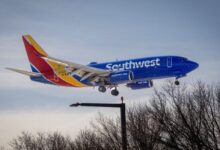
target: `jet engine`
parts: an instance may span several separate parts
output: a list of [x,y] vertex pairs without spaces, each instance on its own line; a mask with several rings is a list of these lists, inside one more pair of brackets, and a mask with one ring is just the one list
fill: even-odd
[[146,88],[151,88],[153,85],[153,81],[151,80],[148,80],[144,81],[140,81],[126,84],[128,85],[125,85],[133,90],[141,89]]
[[134,77],[133,72],[129,71],[118,71],[120,72],[115,72],[109,75],[109,80],[111,84],[116,84],[128,82],[133,80]]

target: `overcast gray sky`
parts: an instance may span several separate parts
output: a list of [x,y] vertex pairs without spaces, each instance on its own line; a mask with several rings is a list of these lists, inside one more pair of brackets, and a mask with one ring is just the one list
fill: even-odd
[[[13,0],[1,0],[0,3],[0,134],[0,146],[5,144],[12,138],[17,136],[21,131],[26,130],[34,133],[38,131],[53,131],[58,130],[73,137],[77,134],[78,131],[88,125],[89,121],[95,118],[98,111],[107,115],[115,115],[119,111],[93,108],[69,108],[68,105],[77,101],[88,102],[117,102],[119,98],[112,97],[110,93],[103,94],[92,88],[80,89],[58,87],[31,82],[27,77],[5,70],[4,67],[15,67],[27,70],[30,70],[29,64],[21,38],[22,34],[31,34],[35,39],[47,52],[51,56],[70,61],[85,64],[94,61],[100,62],[148,56],[167,55],[177,55],[184,56],[199,63],[200,67],[181,81],[191,84],[197,80],[202,80],[208,83],[212,83],[219,82],[220,50],[220,0],[214,0],[209,1],[203,0],[165,0],[150,1],[140,0],[136,1],[132,0],[108,0],[89,0],[85,1],[67,0],[62,1],[58,0],[49,1],[41,0],[37,1],[31,0]],[[133,91],[121,86],[119,89],[129,105],[136,101],[147,101],[153,93],[153,89],[145,89],[137,91]],[[159,88],[163,80],[157,80],[154,85]]]

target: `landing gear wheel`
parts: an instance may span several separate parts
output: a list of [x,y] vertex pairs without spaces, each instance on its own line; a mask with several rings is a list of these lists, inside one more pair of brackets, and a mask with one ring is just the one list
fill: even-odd
[[98,88],[99,92],[103,92],[102,93],[106,92],[106,87],[104,86],[99,86]]
[[175,82],[175,85],[179,85],[180,83],[177,79]]
[[119,95],[119,91],[116,89],[115,89],[111,91],[111,94],[114,96],[118,96]]

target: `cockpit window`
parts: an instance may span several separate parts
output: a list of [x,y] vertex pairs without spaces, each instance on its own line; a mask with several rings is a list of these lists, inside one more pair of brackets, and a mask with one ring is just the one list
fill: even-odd
[[188,59],[184,57],[175,57],[177,58],[174,57],[173,61],[172,59],[173,63],[177,63],[186,62]]

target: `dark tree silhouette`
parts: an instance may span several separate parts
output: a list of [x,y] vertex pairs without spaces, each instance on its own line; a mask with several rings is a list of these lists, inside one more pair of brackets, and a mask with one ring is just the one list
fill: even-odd
[[40,132],[36,135],[35,136],[27,132],[22,132],[22,134],[15,139],[10,142],[12,149],[17,150],[70,150],[74,149],[73,143],[68,136],[65,137],[58,132],[55,132],[51,134],[49,133],[40,133]]
[[[128,145],[128,149],[133,150],[162,150],[166,149],[173,150],[220,150],[220,85],[208,85],[199,81],[196,84],[188,86],[182,85],[177,87],[171,82],[169,82],[160,89],[155,91],[150,103],[144,104],[138,104],[129,108],[127,111],[127,125]],[[52,134],[39,133],[35,136],[28,133],[23,132],[22,135],[13,140],[11,144],[12,149],[19,150],[89,150],[120,150],[122,145],[121,141],[120,118],[112,119],[99,115],[96,121],[91,124],[90,130],[83,130],[73,141],[68,137],[63,137],[60,133],[56,132]]]
[[179,149],[199,150],[204,149],[216,149],[216,150],[220,148],[220,134],[219,130],[220,120],[220,110],[218,97],[220,89],[218,87],[220,86],[212,86],[206,85],[203,83],[199,82],[187,90],[184,86],[177,89],[173,83],[169,83],[164,87],[162,91],[155,91],[155,95],[153,99],[150,107],[148,107],[150,114],[152,114],[154,122],[159,126],[162,127],[161,136],[158,140],[158,142],[170,148]]

